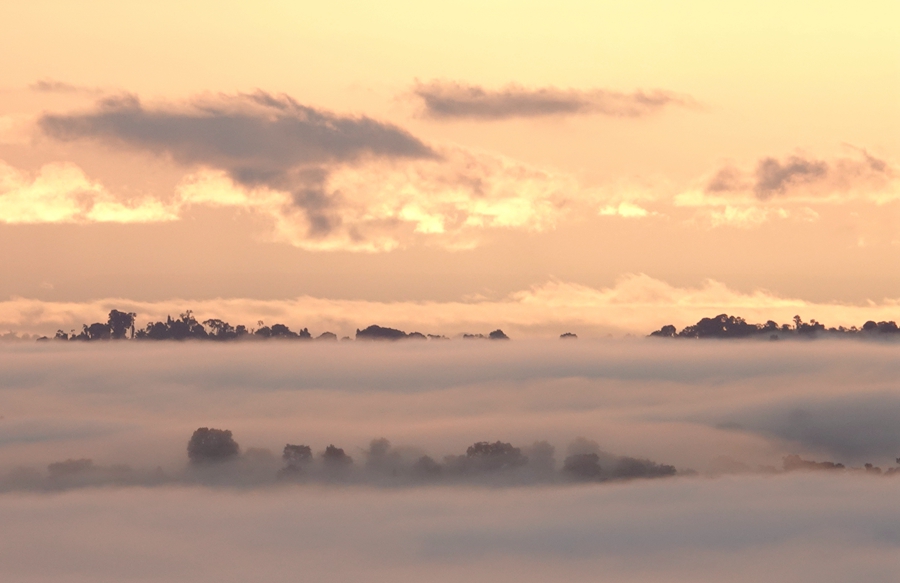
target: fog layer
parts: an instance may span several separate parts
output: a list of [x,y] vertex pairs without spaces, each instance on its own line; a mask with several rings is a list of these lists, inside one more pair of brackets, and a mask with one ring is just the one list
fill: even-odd
[[0,345],[0,519],[8,536],[0,547],[0,579],[19,581],[346,581],[596,581],[599,577],[619,581],[893,581],[900,565],[896,457],[900,456],[898,346],[855,342],[677,342],[646,340],[627,341],[336,343],[259,343],[228,345],[189,343],[53,343]]
[[134,469],[181,471],[187,463],[187,441],[199,426],[231,430],[243,453],[253,450],[258,458],[279,461],[285,443],[309,445],[316,456],[329,445],[342,448],[362,466],[372,439],[386,438],[395,450],[415,451],[439,461],[450,455],[464,455],[475,442],[504,442],[525,450],[539,440],[555,446],[555,465],[561,468],[570,442],[580,437],[596,442],[600,451],[655,461],[705,473],[721,472],[723,455],[755,470],[761,466],[779,469],[787,453],[859,466],[867,462],[890,468],[900,453],[900,393],[893,384],[900,367],[900,347],[854,343],[678,343],[639,340],[608,342],[511,342],[500,346],[483,341],[389,345],[268,343],[264,345],[206,346],[193,343],[77,346],[51,344],[4,346],[0,352],[0,469],[30,466],[41,471],[54,462],[87,458],[99,467],[125,463]]

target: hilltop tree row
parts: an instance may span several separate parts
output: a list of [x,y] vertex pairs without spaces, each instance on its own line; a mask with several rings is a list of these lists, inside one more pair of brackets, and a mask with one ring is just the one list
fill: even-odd
[[[136,329],[136,314],[113,309],[109,313],[107,321],[83,325],[81,332],[58,330],[53,339],[63,341],[85,341],[133,339],[140,340],[202,340],[225,341],[244,339],[276,339],[337,341],[337,335],[327,331],[314,338],[306,327],[294,332],[286,325],[278,323],[268,326],[261,321],[257,322],[258,327],[254,329],[241,325],[234,326],[223,320],[214,318],[199,322],[189,309],[175,318],[168,316],[165,321],[149,322],[144,328]],[[445,336],[424,334],[417,332],[407,333],[401,330],[375,325],[356,330],[356,340],[394,341],[399,340],[447,340]],[[463,337],[496,340],[509,340],[508,336],[499,329],[487,334],[467,334]],[[46,336],[38,340],[50,340]]]
[[805,323],[800,316],[794,316],[792,324],[779,324],[771,320],[763,324],[750,324],[743,318],[721,314],[712,318],[703,318],[695,324],[678,331],[674,325],[667,325],[651,333],[650,337],[685,338],[748,338],[759,337],[773,339],[796,337],[804,338],[853,336],[862,337],[889,337],[900,333],[900,329],[894,321],[868,321],[858,328],[854,326],[847,328],[842,326],[829,328],[813,319]]

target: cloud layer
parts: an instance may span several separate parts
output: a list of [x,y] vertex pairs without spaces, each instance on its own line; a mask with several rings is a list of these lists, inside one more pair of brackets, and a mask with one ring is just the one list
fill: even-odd
[[237,182],[253,185],[262,183],[274,185],[290,181],[291,173],[308,165],[354,161],[365,155],[421,158],[435,155],[426,145],[400,128],[364,117],[356,118],[340,116],[301,105],[289,97],[258,92],[250,95],[220,96],[199,100],[189,104],[147,107],[133,94],[101,101],[96,110],[85,113],[44,115],[39,121],[40,129],[49,136],[61,140],[92,139],[168,155],[180,163],[206,165],[226,169]]
[[[599,453],[601,467],[609,465],[602,451],[661,462],[706,473],[721,473],[714,460],[725,455],[744,464],[745,471],[767,466],[780,471],[783,456],[790,453],[857,466],[866,461],[892,468],[900,433],[894,421],[900,402],[890,380],[897,374],[896,344],[836,342],[756,343],[636,341],[559,341],[376,343],[266,343],[219,345],[189,343],[11,344],[0,347],[0,362],[5,372],[0,388],[5,403],[0,422],[0,477],[22,464],[43,473],[50,463],[92,458],[99,479],[118,464],[127,464],[135,473],[123,483],[219,482],[232,485],[274,483],[284,443],[310,445],[317,456],[330,444],[343,448],[356,462],[346,476],[350,482],[372,459],[371,439],[385,436],[393,446],[381,460],[427,454],[440,462],[447,455],[464,455],[473,442],[509,442],[536,460],[531,444],[542,439],[554,446],[556,471],[569,454]],[[197,427],[229,428],[245,453],[244,461],[211,473],[187,471],[186,443]],[[528,465],[512,477],[535,482]]]
[[211,582],[261,579],[274,583],[296,581],[299,574],[318,581],[417,581],[534,582],[560,578],[577,582],[597,581],[597,572],[617,581],[715,582],[725,580],[748,583],[764,580],[779,583],[809,579],[829,583],[851,580],[889,581],[898,568],[898,543],[893,526],[900,517],[894,494],[896,484],[865,480],[828,480],[819,476],[779,479],[751,479],[669,484],[650,483],[640,487],[463,491],[439,488],[412,492],[287,490],[255,494],[189,489],[153,490],[89,490],[48,497],[0,496],[0,517],[13,536],[0,550],[4,574],[15,581],[80,580],[102,583],[174,581]]
[[[891,580],[899,565],[897,477],[874,476],[860,469],[835,472],[780,472],[785,453],[857,466],[865,461],[892,466],[900,436],[895,420],[900,408],[893,381],[898,372],[897,345],[824,343],[580,342],[469,343],[200,345],[191,343],[74,345],[34,344],[1,347],[0,520],[14,536],[0,548],[2,574],[15,580],[155,581],[296,580],[297,573],[320,580],[352,580],[595,581],[598,572],[621,581],[797,581]],[[372,465],[375,436],[389,438],[400,453],[459,454],[476,440],[506,440],[525,448],[539,438],[556,447],[556,460],[594,447],[693,467],[705,476],[603,483],[546,482],[521,473],[522,482],[476,480],[399,483],[391,471],[393,449]],[[337,470],[319,480],[274,480],[284,442],[309,444],[317,454],[333,442],[355,459],[349,470],[370,478],[355,485]],[[238,460],[200,468],[188,464],[186,443],[199,425],[231,429],[244,452]]]
[[[249,95],[207,97],[190,102],[148,106],[132,95],[103,100],[90,112],[44,115],[37,124],[45,135],[60,141],[89,140],[111,147],[125,147],[168,157],[189,170],[174,197],[159,195],[158,212],[133,213],[150,221],[179,217],[193,205],[234,207],[261,215],[272,227],[270,237],[302,248],[320,250],[386,251],[419,241],[456,249],[478,246],[484,232],[494,229],[546,230],[553,227],[578,197],[580,189],[573,178],[532,167],[504,157],[451,146],[432,148],[399,127],[365,118],[341,116],[304,106],[287,96],[275,96],[260,92]],[[7,222],[41,222],[42,212],[26,214],[11,207],[2,210]],[[55,187],[67,200],[73,196],[63,193],[84,190],[78,181]]]
[[551,116],[600,115],[631,118],[647,116],[671,105],[689,105],[689,99],[661,90],[627,93],[599,89],[584,91],[559,89],[551,87],[532,89],[512,84],[500,90],[489,90],[476,85],[439,81],[420,83],[413,88],[413,94],[422,100],[427,116],[437,119],[472,119],[485,121],[515,118],[527,118]]

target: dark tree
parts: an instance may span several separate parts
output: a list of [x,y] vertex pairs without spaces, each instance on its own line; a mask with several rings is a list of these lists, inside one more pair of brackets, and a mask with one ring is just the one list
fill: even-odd
[[332,465],[347,465],[352,463],[352,458],[346,454],[342,448],[336,447],[331,443],[322,454],[323,461],[327,464]]
[[491,332],[488,337],[491,340],[509,340],[509,338],[500,328]]
[[583,480],[597,480],[601,479],[602,473],[602,469],[599,463],[599,456],[595,453],[583,453],[569,456],[565,458],[563,468],[564,473],[576,479]]
[[650,336],[655,337],[667,337],[671,338],[676,336],[677,332],[675,325],[665,325],[660,329],[651,333]]
[[51,478],[58,478],[82,473],[94,469],[93,463],[91,459],[81,458],[83,459],[69,459],[65,461],[52,463],[48,465],[48,473]]
[[385,438],[379,438],[371,440],[369,448],[367,456],[370,460],[379,461],[384,460],[388,455],[388,454],[391,449],[391,444],[389,440]]
[[136,313],[126,313],[114,309],[109,312],[107,324],[111,332],[111,339],[125,339],[129,331],[132,338],[134,337],[134,328]]
[[394,341],[404,339],[408,337],[406,333],[400,330],[376,325],[372,325],[362,330],[357,329],[356,334],[356,340],[385,340]]
[[466,458],[480,468],[493,470],[520,466],[527,463],[528,458],[522,454],[520,449],[512,446],[511,444],[498,441],[494,443],[486,442],[478,442],[467,448],[466,454]]
[[617,462],[613,472],[617,478],[648,478],[663,477],[675,475],[678,472],[674,466],[656,463],[649,460],[639,459],[628,457],[622,457]]
[[282,457],[285,462],[290,465],[296,465],[310,461],[311,461],[312,457],[311,447],[306,445],[298,445],[286,444],[284,448]]
[[196,463],[211,461],[223,461],[235,457],[239,452],[239,446],[232,437],[232,431],[203,427],[196,430],[193,434],[187,446],[188,456],[191,462]]
[[804,470],[838,470],[846,468],[843,464],[828,461],[820,462],[804,460],[798,455],[794,454],[790,454],[783,458],[783,467],[785,471]]
[[578,337],[575,333],[567,332],[560,335],[560,339],[565,340],[576,340],[579,338]]
[[698,338],[737,338],[748,337],[759,332],[759,328],[755,325],[749,324],[742,318],[722,314],[712,318],[703,318],[696,324],[692,326],[688,326],[679,333],[679,337]]
[[109,325],[104,323],[94,323],[89,326],[83,326],[83,334],[85,335],[87,340],[106,340],[110,338],[111,332]]
[[426,455],[420,458],[413,464],[412,469],[414,473],[423,476],[438,476],[442,471],[442,467],[434,459]]
[[212,331],[208,334],[211,339],[224,340],[235,338],[237,336],[235,328],[228,323],[220,319],[208,319],[202,323]]

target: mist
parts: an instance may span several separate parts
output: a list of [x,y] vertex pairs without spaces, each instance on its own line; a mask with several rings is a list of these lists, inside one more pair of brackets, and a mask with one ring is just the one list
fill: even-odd
[[[0,518],[16,539],[0,547],[0,573],[13,580],[167,581],[317,580],[596,580],[597,573],[622,581],[817,580],[890,580],[900,564],[897,535],[900,438],[899,345],[835,341],[766,343],[638,340],[393,343],[260,343],[228,345],[193,343],[45,343],[0,345]],[[39,549],[53,543],[52,559]]]

